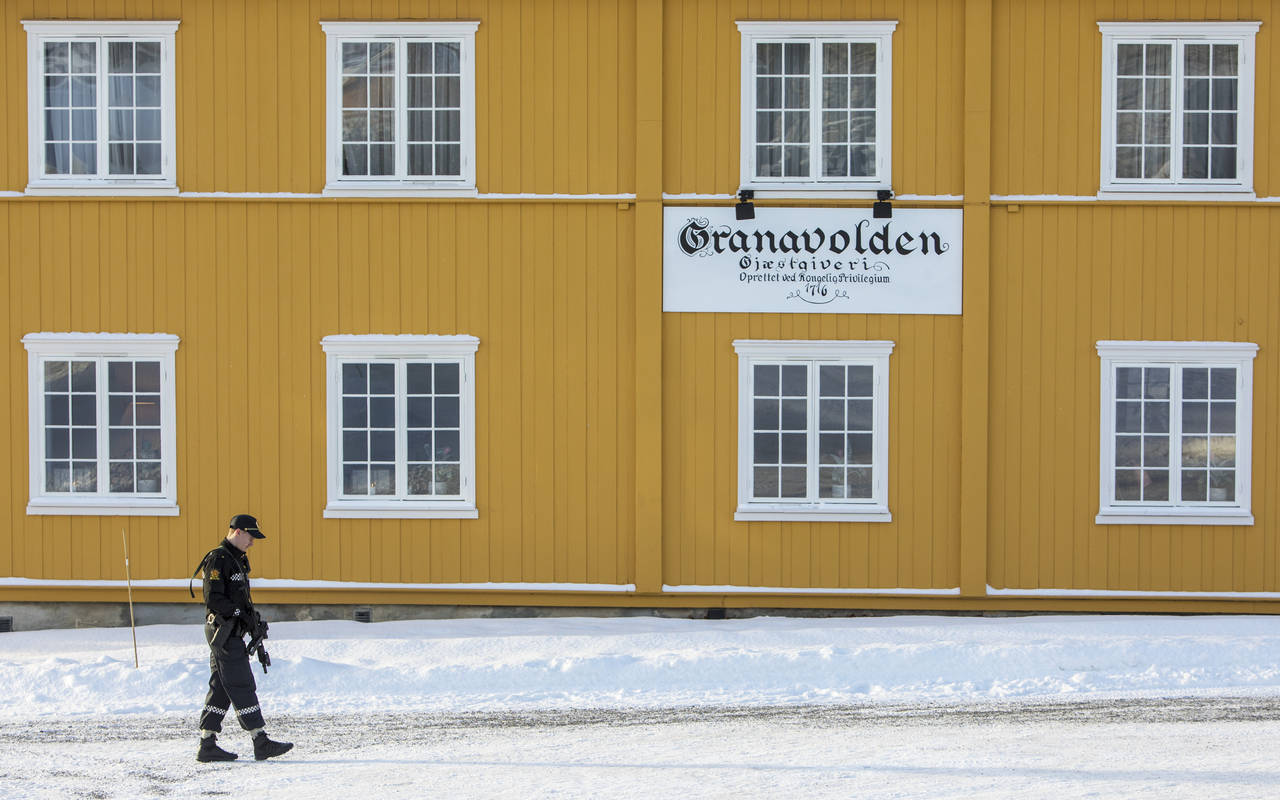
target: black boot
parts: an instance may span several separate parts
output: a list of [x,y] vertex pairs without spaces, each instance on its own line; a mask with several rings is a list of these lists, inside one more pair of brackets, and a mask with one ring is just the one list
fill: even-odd
[[238,758],[237,754],[226,751],[219,747],[216,743],[216,736],[209,736],[201,739],[199,750],[197,756],[197,761],[206,763],[209,762],[232,761]]
[[269,739],[265,731],[256,735],[253,740],[255,759],[259,761],[285,754],[292,749],[293,744],[288,742],[279,742]]

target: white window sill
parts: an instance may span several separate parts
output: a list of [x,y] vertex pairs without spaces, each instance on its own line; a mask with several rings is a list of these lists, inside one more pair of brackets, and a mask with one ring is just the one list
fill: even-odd
[[25,194],[35,196],[178,196],[179,190],[174,182],[162,182],[142,184],[137,182],[119,183],[112,183],[104,181],[78,183],[74,182],[32,182],[26,187]]
[[327,183],[321,195],[326,197],[369,198],[476,198],[479,194],[475,186],[466,184],[455,185],[398,183],[393,184],[360,182]]
[[365,501],[338,500],[329,502],[323,513],[324,518],[381,519],[473,519],[478,518],[478,510],[474,503],[462,501]]
[[1100,525],[1154,525],[1159,524],[1188,525],[1253,526],[1254,518],[1250,512],[1240,509],[1225,509],[1201,508],[1181,510],[1167,508],[1147,509],[1134,507],[1103,509],[1096,515],[1095,522]]
[[30,499],[26,511],[28,515],[116,516],[179,516],[179,507],[176,502],[166,498],[151,500],[134,499],[120,500],[96,497],[82,501],[59,497],[41,497]]
[[778,504],[753,503],[739,505],[734,514],[735,521],[790,521],[813,522],[890,522],[892,518],[887,506],[870,504],[864,505],[838,504]]
[[1109,186],[1100,190],[1096,196],[1100,200],[1137,201],[1198,202],[1245,202],[1257,200],[1257,196],[1253,191],[1242,187],[1225,187],[1220,190],[1205,186],[1199,186],[1183,188],[1147,186],[1140,187],[1124,186]]

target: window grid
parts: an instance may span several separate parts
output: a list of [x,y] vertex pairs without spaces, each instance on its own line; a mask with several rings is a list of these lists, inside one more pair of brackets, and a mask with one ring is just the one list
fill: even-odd
[[802,40],[757,41],[755,49],[755,178],[841,178],[874,179],[877,171],[877,44],[873,41],[826,40],[817,38]]
[[1116,181],[1160,183],[1234,181],[1239,177],[1239,110],[1241,45],[1196,39],[1117,43],[1115,53],[1116,60],[1113,109],[1114,139],[1112,154]]
[[[47,359],[42,362],[44,410],[42,422],[44,471],[43,491],[50,494],[127,495],[159,495],[163,493],[162,471],[160,363],[156,360],[80,359]],[[101,377],[107,375],[105,388]]]
[[131,361],[114,359],[107,362],[107,424],[110,491],[116,493],[160,494],[161,490],[162,458],[160,370],[159,361]]
[[163,172],[162,93],[162,43],[156,39],[79,38],[43,39],[42,56],[44,175],[51,176],[126,177],[158,178]]
[[410,360],[344,361],[341,370],[341,440],[342,496],[437,497],[456,499],[462,496],[461,409],[461,366],[459,362]]
[[401,38],[382,38],[340,41],[341,80],[341,173],[343,177],[456,179],[462,177],[462,42]]
[[866,364],[791,362],[754,362],[751,367],[752,383],[752,499],[792,501],[843,500],[865,501],[874,498],[875,452],[874,367]]
[[1234,505],[1237,500],[1237,460],[1238,368],[1231,366],[1126,365],[1115,367],[1115,417],[1114,500],[1117,505]]

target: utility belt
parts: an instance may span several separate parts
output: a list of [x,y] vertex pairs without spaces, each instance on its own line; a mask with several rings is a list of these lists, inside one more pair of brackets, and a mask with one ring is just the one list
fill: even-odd
[[209,644],[216,650],[223,650],[232,636],[237,634],[242,637],[246,631],[243,631],[240,617],[220,617],[211,611],[206,618],[206,624],[216,626],[216,632]]

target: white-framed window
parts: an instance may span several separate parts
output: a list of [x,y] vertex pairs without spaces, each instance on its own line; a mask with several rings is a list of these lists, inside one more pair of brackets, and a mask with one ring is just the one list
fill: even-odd
[[894,342],[876,341],[737,340],[733,343],[739,359],[739,463],[737,520],[888,521],[888,363]]
[[737,23],[741,37],[741,187],[756,190],[867,191],[890,188],[892,35],[896,21],[840,22],[742,22]]
[[22,340],[28,352],[29,488],[28,514],[174,516],[178,514],[176,476],[176,433],[174,357],[180,339],[170,334],[31,333]]
[[416,194],[466,194],[475,192],[475,35],[479,22],[321,22],[326,37],[327,91],[327,194],[411,193]]
[[386,518],[477,518],[475,496],[475,354],[480,340],[472,336],[410,335],[332,335],[321,340],[327,363],[327,432],[328,500],[325,517]]
[[1099,22],[1103,43],[1101,192],[1252,193],[1253,162],[1255,35],[1261,24],[1253,22]]
[[29,193],[104,194],[176,194],[174,39],[178,21],[40,21],[23,21],[28,37],[28,97]]
[[1251,343],[1193,342],[1098,341],[1097,348],[1101,362],[1101,467],[1099,524],[1253,524],[1250,502],[1252,396],[1252,374],[1257,345]]

